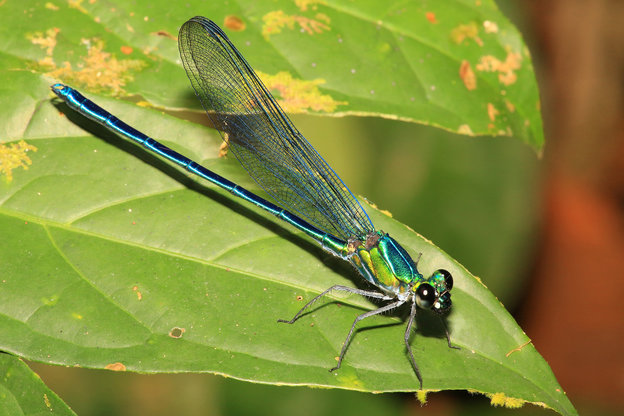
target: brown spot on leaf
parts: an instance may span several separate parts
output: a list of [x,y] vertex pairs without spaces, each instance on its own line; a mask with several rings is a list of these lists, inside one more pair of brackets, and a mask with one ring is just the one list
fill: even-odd
[[151,35],[164,37],[169,38],[173,40],[177,41],[177,37],[173,35],[168,32],[163,30],[160,30],[156,32],[152,32]]
[[185,328],[175,327],[174,328],[173,327],[169,333],[169,335],[170,337],[178,339],[182,337],[182,336],[185,332]]
[[138,286],[134,286],[132,289],[136,294],[137,296],[137,298],[140,302],[142,299],[142,293],[138,290]]
[[463,82],[466,88],[470,91],[477,89],[477,82],[475,74],[472,69],[470,64],[467,60],[463,60],[460,66],[459,75]]
[[224,22],[224,26],[229,29],[233,31],[242,31],[246,28],[246,24],[244,22],[240,17],[233,15],[229,15],[225,17]]
[[117,362],[115,363],[107,364],[104,368],[112,371],[126,371],[126,366],[123,364],[119,362]]

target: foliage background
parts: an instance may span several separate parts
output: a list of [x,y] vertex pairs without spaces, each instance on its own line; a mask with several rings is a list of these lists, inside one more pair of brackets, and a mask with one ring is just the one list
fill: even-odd
[[[356,193],[365,195],[437,243],[484,280],[497,296],[524,319],[524,328],[546,358],[575,403],[598,412],[621,409],[622,359],[614,349],[622,343],[621,321],[622,269],[622,200],[624,181],[622,175],[623,145],[616,128],[622,126],[622,90],[612,87],[621,83],[622,56],[618,49],[609,47],[612,38],[622,39],[616,20],[619,5],[604,1],[571,3],[567,2],[520,2],[500,4],[509,16],[516,20],[530,44],[542,82],[543,111],[549,140],[543,161],[536,161],[529,148],[515,141],[488,138],[468,139],[425,127],[393,121],[356,118],[330,119],[298,115],[294,121]],[[411,396],[372,396],[364,394],[251,385],[217,377],[189,375],[145,376],[34,366],[43,379],[80,414],[136,414],[205,413],[208,408],[225,415],[244,411],[245,403],[263,400],[267,414],[291,414],[307,408],[314,415],[322,412],[361,413],[379,408],[379,412],[405,414],[416,407]],[[471,398],[467,401],[457,394],[433,395],[426,411],[432,414],[464,413],[474,406],[487,405],[484,399]],[[437,180],[454,183],[453,198],[445,218],[434,217],[428,209],[438,198],[448,200]],[[494,237],[499,227],[487,228],[493,219],[510,219],[513,223],[507,248],[498,253]],[[427,178],[426,186],[415,186],[413,181],[422,180],[422,167],[404,158],[415,154],[431,164],[426,168],[446,172],[451,178]],[[397,182],[396,175],[370,175],[371,161],[392,160],[403,180]],[[589,275],[602,278],[600,285],[610,290],[583,291]],[[498,201],[501,195],[510,195],[509,203],[496,212],[487,201]],[[322,143],[324,136],[350,139],[338,148],[332,141]],[[589,360],[586,351],[601,351]],[[379,135],[387,140],[382,147],[377,144]],[[450,162],[458,171],[443,170]],[[535,195],[535,188],[543,189],[542,197]],[[582,20],[584,31],[577,30],[578,22]],[[587,320],[580,316],[590,308]],[[461,222],[463,215],[475,220]]]

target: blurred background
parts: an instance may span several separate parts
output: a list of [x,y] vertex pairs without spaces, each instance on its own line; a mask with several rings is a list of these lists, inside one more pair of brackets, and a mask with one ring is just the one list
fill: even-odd
[[[295,116],[294,122],[356,194],[363,195],[440,246],[485,283],[515,317],[552,368],[557,379],[581,414],[612,415],[624,413],[624,356],[620,350],[624,343],[624,69],[624,2],[617,0],[498,0],[499,7],[519,28],[531,50],[540,88],[547,144],[540,159],[528,146],[509,138],[469,138],[422,126],[388,120],[352,117],[338,118]],[[490,407],[487,398],[456,392],[432,394],[424,408],[410,394],[376,395],[352,392],[258,385],[209,375],[141,375],[45,366],[32,363],[33,369],[80,415],[162,415],[175,413],[187,415],[239,415],[407,414],[456,415],[513,412]],[[545,414],[550,412],[530,405],[513,414]]]

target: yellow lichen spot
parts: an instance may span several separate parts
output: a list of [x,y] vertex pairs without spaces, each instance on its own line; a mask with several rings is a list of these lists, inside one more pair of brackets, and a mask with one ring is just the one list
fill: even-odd
[[52,410],[51,402],[50,401],[46,393],[44,393],[43,398],[45,406],[51,410]]
[[427,390],[418,390],[416,393],[416,397],[419,402],[420,402],[421,406],[425,405],[427,402],[427,396],[429,391]]
[[317,10],[317,8],[319,4],[324,5],[327,3],[323,0],[295,0],[295,4],[299,9],[300,11],[304,12],[308,10],[309,7],[313,10]]
[[15,143],[11,143],[8,145],[0,144],[0,175],[4,175],[7,182],[11,182],[13,179],[13,170],[21,167],[26,171],[33,161],[28,157],[27,152],[30,151],[37,151],[38,149],[34,146],[27,143],[23,140],[19,142]]
[[524,405],[525,401],[521,399],[509,397],[501,392],[492,394],[486,393],[486,395],[491,401],[491,405],[497,407],[499,406],[513,409],[522,407]]
[[119,362],[117,362],[115,363],[107,364],[104,368],[112,371],[126,371],[126,366],[123,364]]
[[71,314],[73,318],[80,320],[84,319],[82,318],[84,317],[80,314],[74,312],[74,313]]
[[475,74],[472,69],[470,64],[468,60],[463,60],[460,66],[459,75],[465,86],[469,91],[475,90],[477,87],[477,80]]
[[488,103],[487,106],[488,118],[489,116],[490,121],[494,122],[496,117],[499,113],[499,112],[496,108],[492,103]]
[[319,112],[333,112],[340,105],[346,105],[348,102],[336,101],[331,96],[320,93],[318,86],[326,82],[322,79],[318,79],[307,81],[294,79],[288,72],[282,71],[275,75],[271,75],[260,72],[257,73],[267,87],[277,99],[284,110],[289,113],[301,113],[308,110]]
[[54,3],[46,2],[45,4],[45,8],[50,10],[57,11],[59,10],[59,8],[58,6],[53,4]]
[[83,13],[87,14],[87,10],[83,7],[82,6],[83,0],[68,0],[68,7],[76,9]]
[[224,18],[224,27],[225,27],[230,30],[235,31],[242,31],[246,28],[246,24],[244,22],[240,17],[233,15],[229,15]]
[[51,56],[55,47],[57,43],[56,37],[61,30],[57,28],[53,28],[47,30],[44,34],[40,32],[36,32],[32,34],[27,35],[27,39],[30,40],[33,45],[38,45],[46,50],[47,57]]
[[471,39],[475,41],[479,46],[483,46],[483,41],[478,37],[479,27],[476,22],[471,22],[467,24],[461,24],[455,28],[451,32],[451,38],[455,43],[460,44],[467,39]]
[[488,72],[498,72],[498,80],[504,85],[509,85],[515,83],[517,76],[515,71],[521,67],[522,58],[520,54],[510,51],[509,50],[504,62],[491,55],[487,55],[482,57],[476,66],[476,70]]
[[331,19],[325,15],[320,13],[316,14],[315,19],[310,18],[298,15],[288,15],[280,10],[266,13],[262,18],[264,23],[262,30],[263,36],[268,39],[269,36],[280,33],[284,27],[285,27],[293,31],[296,23],[300,28],[300,29],[310,35],[322,33],[330,30],[329,24]]
[[[340,386],[347,387],[353,390],[353,389],[358,390],[363,389],[364,385],[360,379],[353,375],[342,375],[338,376],[337,381]],[[338,361],[338,357],[334,357],[337,359]]]
[[498,25],[494,22],[487,20],[483,22],[483,25],[485,32],[489,34],[494,33],[498,33]]
[[140,60],[118,59],[108,52],[104,52],[104,45],[102,41],[98,40],[83,40],[83,44],[87,45],[87,56],[82,58],[83,62],[77,65],[77,69],[73,68],[71,63],[65,61],[63,66],[53,68],[46,72],[48,76],[62,80],[70,84],[75,84],[83,87],[92,92],[106,91],[110,94],[116,96],[123,94],[126,83],[134,79],[130,71],[136,71],[145,67],[146,63]]
[[458,133],[472,136],[474,134],[468,124],[463,124],[458,127]]
[[393,217],[392,213],[390,211],[386,210],[380,210],[381,213],[391,218]]
[[52,295],[48,298],[41,298],[41,301],[44,305],[49,306],[53,306],[58,302],[59,298],[59,296],[57,295]]

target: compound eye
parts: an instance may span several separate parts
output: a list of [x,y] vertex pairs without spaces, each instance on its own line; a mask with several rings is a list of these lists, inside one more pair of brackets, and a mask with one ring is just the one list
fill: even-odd
[[435,290],[431,285],[427,283],[423,283],[417,288],[416,293],[416,302],[419,307],[423,309],[430,309],[433,305],[436,300],[436,294]]
[[436,271],[436,274],[438,274],[442,275],[445,283],[446,289],[448,291],[452,290],[453,284],[453,279],[451,273],[444,269],[440,269]]

